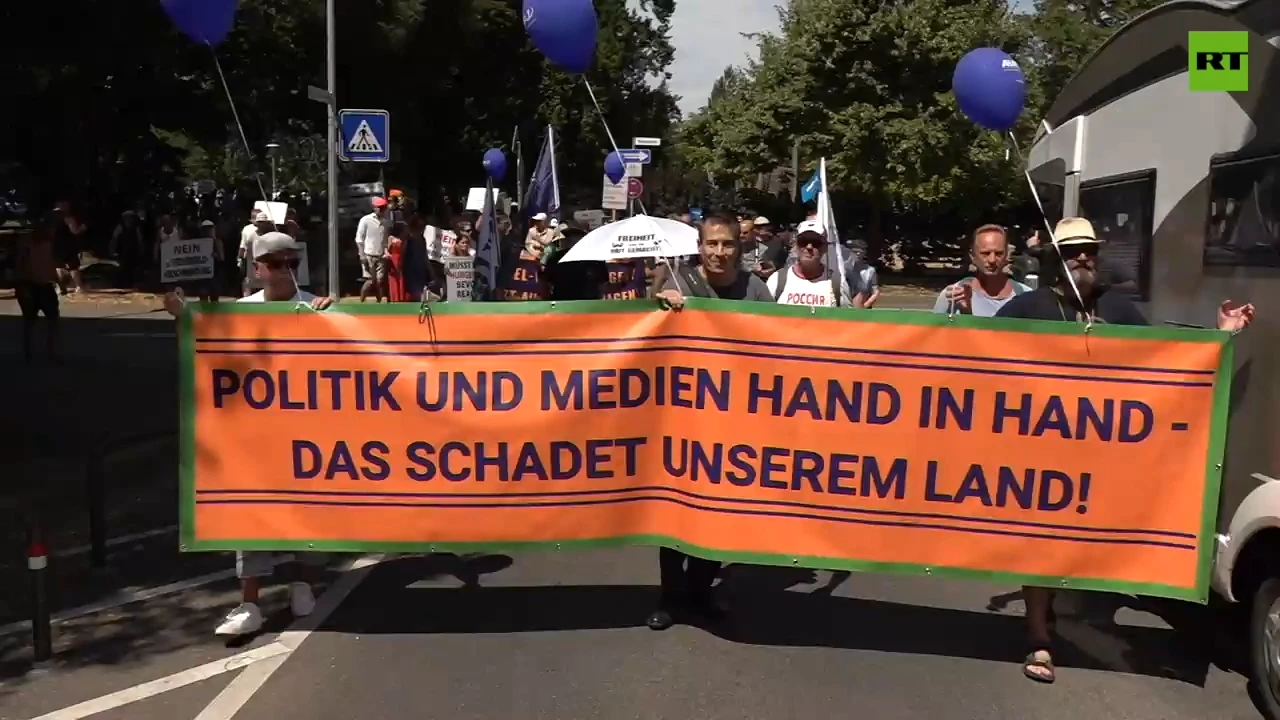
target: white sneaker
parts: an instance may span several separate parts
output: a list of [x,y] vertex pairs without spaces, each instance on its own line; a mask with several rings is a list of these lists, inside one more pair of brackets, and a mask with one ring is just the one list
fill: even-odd
[[292,614],[295,618],[301,618],[310,615],[314,610],[316,603],[312,588],[308,583],[300,582],[290,583],[290,606]]
[[261,611],[256,604],[247,602],[241,604],[229,612],[215,630],[215,636],[241,636],[256,633],[262,629],[264,622]]

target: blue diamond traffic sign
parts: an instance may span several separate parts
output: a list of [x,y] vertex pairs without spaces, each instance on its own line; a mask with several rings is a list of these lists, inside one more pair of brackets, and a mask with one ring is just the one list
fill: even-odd
[[339,145],[339,156],[343,161],[356,162],[387,163],[390,159],[390,114],[384,110],[342,110],[339,114],[339,123],[341,134]]
[[650,164],[652,156],[651,150],[640,148],[638,149],[619,149],[619,155],[624,163],[631,163]]

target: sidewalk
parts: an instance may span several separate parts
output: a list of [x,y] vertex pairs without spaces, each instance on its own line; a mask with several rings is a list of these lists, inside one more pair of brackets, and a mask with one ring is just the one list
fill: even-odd
[[106,534],[110,538],[167,528],[177,523],[177,440],[176,345],[170,324],[147,320],[68,317],[63,324],[63,352],[59,362],[26,364],[19,355],[18,318],[1,314],[12,301],[0,300],[0,335],[10,340],[0,345],[0,393],[6,411],[0,414],[0,626],[25,617],[29,582],[25,570],[26,542],[25,519],[30,512],[39,518],[51,552],[50,592],[57,610],[92,601],[119,588],[201,571],[199,562],[176,553],[176,535],[147,537],[149,546],[161,543],[170,559],[153,556],[144,563],[123,560],[130,546],[117,544],[111,573],[89,573],[89,554],[82,551],[63,558],[55,557],[89,543],[89,519],[86,474],[90,459],[102,454]]

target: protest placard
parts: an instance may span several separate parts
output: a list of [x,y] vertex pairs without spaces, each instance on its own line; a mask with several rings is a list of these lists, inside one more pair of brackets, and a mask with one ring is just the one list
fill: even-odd
[[444,260],[447,281],[446,300],[453,302],[472,302],[472,288],[474,276],[474,261],[472,256],[447,256]]
[[1211,331],[1078,324],[808,308],[690,299],[682,312],[661,312],[644,302],[438,304],[427,336],[417,307],[342,305],[327,313],[297,315],[292,307],[205,305],[182,318],[182,537],[186,549],[381,551],[661,545],[728,561],[834,569],[910,572],[1206,600],[1232,368],[1229,335]]
[[160,282],[167,284],[204,280],[214,277],[215,264],[213,238],[196,238],[194,239],[164,240],[160,244]]

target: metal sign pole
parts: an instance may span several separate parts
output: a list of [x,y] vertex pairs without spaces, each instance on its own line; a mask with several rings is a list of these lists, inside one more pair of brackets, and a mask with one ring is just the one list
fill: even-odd
[[328,227],[328,259],[327,282],[330,297],[337,301],[340,294],[339,268],[338,220],[337,112],[336,103],[336,0],[326,0],[326,23],[327,47],[326,51],[328,104],[327,115],[328,122],[327,135],[328,142],[327,165]]

